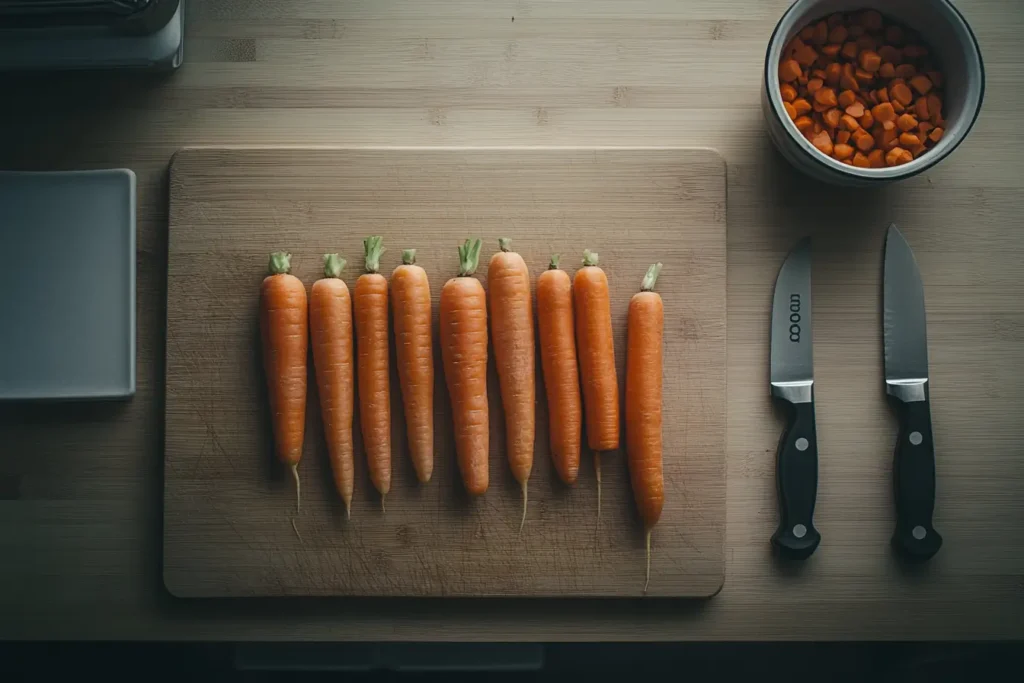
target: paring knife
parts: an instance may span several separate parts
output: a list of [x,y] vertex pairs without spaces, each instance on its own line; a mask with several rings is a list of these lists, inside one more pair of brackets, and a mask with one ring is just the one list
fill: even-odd
[[935,461],[929,402],[927,342],[924,293],[919,271],[911,249],[895,224],[889,226],[885,247],[883,299],[883,331],[885,386],[899,416],[900,427],[894,455],[893,477],[897,522],[891,544],[909,559],[923,561],[933,556],[940,548],[942,539],[932,525],[935,491]]
[[816,496],[818,464],[813,389],[812,322],[811,307],[811,241],[806,237],[790,252],[777,277],[773,298],[771,338],[771,361],[770,378],[771,394],[788,406],[788,425],[780,441],[777,457],[777,480],[781,517],[780,526],[771,539],[774,548],[784,555],[798,559],[808,558],[820,543],[820,533],[812,526]]

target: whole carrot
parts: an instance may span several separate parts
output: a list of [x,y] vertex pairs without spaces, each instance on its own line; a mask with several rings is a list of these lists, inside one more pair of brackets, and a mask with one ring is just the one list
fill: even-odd
[[617,375],[615,362],[609,287],[606,275],[598,265],[598,254],[585,249],[582,268],[575,274],[573,290],[574,295],[576,328],[588,444],[594,452],[598,491],[598,516],[600,516],[601,487],[600,452],[619,448],[620,411]]
[[662,267],[660,262],[649,267],[641,285],[641,291],[633,295],[629,305],[627,326],[626,391],[625,399],[627,456],[633,491],[638,510],[645,527],[646,568],[645,593],[650,580],[650,547],[651,531],[660,518],[664,501],[664,487],[662,465],[663,302],[660,295],[652,291]]
[[506,424],[506,447],[510,467],[523,492],[523,508],[520,531],[525,523],[527,507],[527,486],[533,463],[535,432],[535,344],[530,273],[521,255],[511,250],[511,239],[499,238],[499,251],[492,256],[488,270],[488,287],[493,345]]
[[550,447],[556,470],[564,483],[573,484],[578,476],[581,442],[582,410],[575,339],[571,279],[566,272],[558,268],[559,256],[553,255],[548,269],[539,276],[537,282],[537,303],[541,358],[548,403]]
[[264,369],[266,374],[276,453],[281,461],[290,468],[296,486],[296,514],[301,508],[301,489],[297,468],[302,455],[304,435],[307,384],[308,316],[306,289],[301,281],[289,273],[291,255],[285,252],[276,252],[270,255],[269,274],[261,283],[260,320]]
[[309,312],[313,356],[325,435],[336,488],[344,503],[347,518],[350,514],[354,483],[354,450],[352,433],[355,395],[354,383],[352,302],[348,288],[340,276],[347,262],[336,254],[325,254],[324,259],[324,277],[314,283],[311,290]]
[[381,495],[382,508],[391,483],[389,338],[388,333],[388,287],[386,279],[379,272],[380,258],[384,251],[381,236],[372,236],[364,239],[365,261],[365,273],[358,278],[354,292],[354,305],[357,341],[357,361],[358,393],[361,429],[371,480]]
[[472,276],[478,265],[482,240],[467,240],[459,249],[460,265],[459,276],[446,281],[440,296],[440,338],[447,386],[451,397],[457,457],[465,487],[472,496],[481,495],[487,490],[489,482],[489,420],[487,386],[487,313],[485,292],[481,283]]
[[430,287],[427,275],[423,268],[415,264],[415,248],[403,251],[403,263],[394,270],[391,281],[398,370],[408,435],[410,455],[419,481],[425,483],[430,480],[433,467],[433,404],[434,378],[432,332],[432,309]]

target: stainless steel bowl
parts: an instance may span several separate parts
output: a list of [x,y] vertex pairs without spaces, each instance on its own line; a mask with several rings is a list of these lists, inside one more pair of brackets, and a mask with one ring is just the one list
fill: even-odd
[[[978,43],[966,20],[949,0],[797,0],[784,14],[777,25],[767,48],[762,89],[762,106],[771,140],[787,160],[804,173],[836,185],[869,186],[908,178],[924,171],[947,157],[968,135],[981,109],[985,84],[983,61]],[[779,57],[788,41],[806,25],[836,12],[849,12],[872,8],[918,32],[936,58],[945,78],[943,110],[947,124],[943,138],[928,152],[908,163],[899,166],[882,168],[862,168],[849,166],[821,153],[801,134],[785,112],[778,82]]]

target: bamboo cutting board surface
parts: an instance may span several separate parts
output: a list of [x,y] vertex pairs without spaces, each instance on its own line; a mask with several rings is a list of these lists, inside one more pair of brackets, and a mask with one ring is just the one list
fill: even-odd
[[388,248],[381,271],[390,275],[404,248],[417,248],[417,261],[431,277],[436,345],[438,296],[443,282],[457,272],[457,244],[469,236],[484,238],[479,278],[486,284],[486,263],[501,236],[509,236],[536,278],[554,252],[563,253],[563,267],[574,274],[584,247],[598,251],[610,281],[620,392],[623,388],[626,308],[648,265],[657,259],[665,264],[658,286],[665,302],[664,430],[665,509],[653,536],[650,595],[704,597],[717,593],[724,579],[726,389],[726,259],[725,164],[714,151],[697,149],[190,149],[179,152],[171,165],[168,270],[163,580],[170,591],[180,597],[302,596],[640,596],[644,585],[644,534],[635,512],[623,450],[603,455],[603,506],[599,521],[593,459],[585,448],[578,482],[572,489],[559,483],[549,456],[546,403],[538,356],[537,434],[526,527],[517,538],[522,498],[504,457],[504,423],[492,355],[489,379],[491,425],[490,490],[474,501],[464,494],[455,462],[450,407],[439,352],[435,347],[435,468],[431,483],[418,485],[406,449],[401,403],[392,350],[393,479],[385,513],[366,471],[356,415],[356,489],[350,521],[333,487],[312,376],[302,464],[302,508],[297,517],[291,479],[273,457],[258,337],[258,291],[271,250],[291,251],[294,273],[309,286],[319,277],[322,253],[338,251],[350,261],[344,278],[351,288],[360,271],[362,237],[381,233]]

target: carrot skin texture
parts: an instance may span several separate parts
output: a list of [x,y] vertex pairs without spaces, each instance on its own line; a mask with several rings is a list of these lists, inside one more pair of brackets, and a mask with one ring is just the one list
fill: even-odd
[[432,331],[432,307],[429,281],[425,269],[412,263],[397,266],[392,276],[391,285],[398,371],[405,415],[410,454],[418,480],[422,483],[428,482],[432,475],[434,456],[433,448],[434,440],[433,420],[434,416],[434,377]]
[[440,332],[445,378],[452,404],[455,441],[458,463],[467,492],[471,495],[478,496],[486,492],[489,484],[489,419],[487,389],[487,348],[488,344],[486,294],[480,282],[474,278],[462,276],[448,280],[442,290],[440,300]]
[[618,449],[620,440],[620,410],[608,281],[604,271],[596,266],[585,266],[576,273],[573,284],[576,330],[588,445],[596,452]]
[[354,455],[353,430],[355,395],[352,300],[346,283],[335,275],[316,280],[311,290],[309,314],[313,356],[324,429],[335,486],[346,507],[346,513],[350,514],[354,485]]
[[367,273],[360,276],[355,285],[354,301],[357,341],[357,373],[361,431],[371,479],[376,489],[384,496],[389,492],[391,481],[391,449],[389,348],[388,331],[388,288],[386,279],[378,273]]
[[578,477],[582,434],[582,401],[580,393],[571,286],[571,279],[565,271],[554,268],[542,272],[537,281],[537,308],[542,367],[548,403],[550,446],[556,471],[563,482],[572,485]]
[[266,374],[276,454],[282,462],[293,467],[298,465],[302,455],[304,435],[307,386],[308,314],[306,290],[301,281],[293,275],[284,272],[267,276],[262,282],[260,312],[264,367]]
[[663,303],[660,295],[649,290],[633,295],[629,307],[627,328],[626,405],[626,436],[627,456],[633,492],[640,516],[647,531],[659,521],[664,503],[664,491],[662,465],[663,314]]
[[535,371],[535,339],[530,275],[524,260],[517,252],[499,251],[491,259],[488,270],[488,292],[491,334],[506,424],[506,447],[510,466],[516,481],[523,485],[529,478],[532,469],[535,437],[536,376]]

